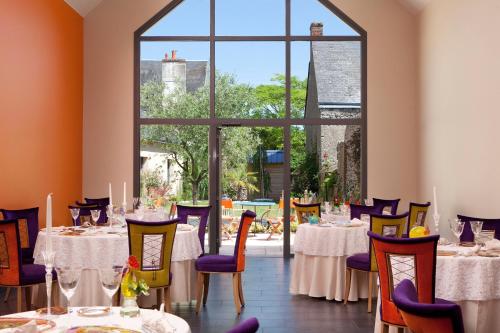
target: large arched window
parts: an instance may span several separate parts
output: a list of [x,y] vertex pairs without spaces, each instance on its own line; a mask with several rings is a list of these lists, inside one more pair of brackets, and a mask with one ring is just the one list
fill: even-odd
[[[146,197],[150,204],[160,205],[168,201],[186,201],[192,204],[211,204],[213,209],[209,226],[210,252],[217,252],[232,227],[223,223],[230,212],[227,207],[221,207],[223,200],[262,202],[275,202],[267,207],[270,214],[283,221],[284,236],[283,253],[288,256],[293,238],[294,220],[290,212],[290,198],[314,196],[316,200],[336,202],[363,200],[366,196],[366,123],[366,53],[367,33],[328,0],[174,0],[135,32],[134,135],[134,195]],[[264,208],[253,206],[257,213],[265,213]]]

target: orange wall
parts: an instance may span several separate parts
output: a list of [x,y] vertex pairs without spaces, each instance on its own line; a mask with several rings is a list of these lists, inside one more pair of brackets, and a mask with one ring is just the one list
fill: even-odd
[[82,187],[82,125],[83,103],[83,19],[62,0],[0,0],[0,207],[12,209],[40,206],[40,225],[45,225],[45,201],[47,193],[52,192],[54,196],[54,224],[60,224],[71,221],[66,206],[72,201],[81,197]]

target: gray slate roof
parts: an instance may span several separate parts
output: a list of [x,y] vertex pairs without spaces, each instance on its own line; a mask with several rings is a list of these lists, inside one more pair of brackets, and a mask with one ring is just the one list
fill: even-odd
[[319,42],[312,42],[311,59],[314,63],[314,68],[318,94],[318,105],[329,105],[360,104],[361,98],[361,46],[359,42],[328,42],[323,41]]
[[[208,61],[194,61],[186,60],[186,92],[192,92],[204,86],[208,81]],[[141,60],[140,73],[140,81],[141,85],[149,81],[161,81],[162,75],[161,71],[162,67],[162,61],[158,60]]]

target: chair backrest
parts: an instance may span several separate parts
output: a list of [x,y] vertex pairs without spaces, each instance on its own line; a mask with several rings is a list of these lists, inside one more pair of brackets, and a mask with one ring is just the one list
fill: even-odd
[[[370,215],[370,231],[372,232],[386,237],[401,238],[405,229],[407,223],[407,219],[408,213],[398,215],[386,215],[374,214]],[[369,244],[370,270],[374,272],[378,270],[374,251],[371,238]]]
[[18,220],[14,219],[10,219],[6,220],[0,220],[0,285],[11,286],[21,285],[21,278],[20,274],[22,262],[22,256],[20,242],[21,244]]
[[412,332],[419,333],[463,333],[464,329],[461,309],[459,305],[451,302],[443,304],[431,304],[419,302],[417,292],[411,280],[405,279],[395,289],[393,295],[393,300],[400,312],[407,326]]
[[85,207],[92,207],[97,205],[93,203],[86,203],[78,201],[75,201],[75,205]]
[[2,214],[6,220],[10,220],[14,219],[18,220],[18,224],[21,248],[22,248],[23,259],[31,261],[33,257],[33,253],[37,237],[39,230],[39,224],[38,219],[39,207],[34,207],[36,208],[32,208],[17,210],[8,210],[4,209],[0,210]]
[[106,198],[84,198],[87,204],[93,204],[99,206],[107,206],[110,204],[109,197],[104,197]]
[[379,215],[382,214],[382,208],[379,206],[367,206],[355,204],[350,204],[350,216],[351,220],[355,218],[360,219],[361,219],[362,215],[370,215],[375,214]]
[[471,228],[470,221],[483,221],[482,230],[495,230],[495,239],[500,239],[500,219],[489,219],[472,217],[461,215],[456,215],[460,220],[465,222],[463,232],[460,238],[461,241],[465,242],[474,240],[474,235]]
[[234,252],[234,257],[236,261],[236,266],[238,272],[244,271],[245,267],[245,252],[246,242],[250,226],[253,222],[255,220],[256,214],[251,211],[247,210],[242,213],[237,235]]
[[382,207],[382,211],[386,208],[390,208],[390,212],[392,216],[397,214],[398,205],[401,199],[383,199],[373,198],[373,206],[380,207]]
[[232,199],[221,199],[220,202],[221,206],[225,207],[223,208],[232,209],[233,207],[233,203]]
[[246,320],[240,323],[225,333],[255,333],[257,332],[259,327],[259,323],[257,319],[254,317],[251,318]]
[[202,254],[204,254],[204,245],[206,229],[211,208],[211,206],[198,206],[194,207],[179,205],[177,205],[177,209],[178,213],[179,223],[186,224],[188,223],[188,217],[191,216],[199,217],[198,235],[200,242],[202,250]]
[[170,276],[171,260],[172,253],[176,230],[179,219],[157,222],[146,222],[126,219],[128,229],[129,243],[129,254],[135,256],[138,260],[140,267],[136,273],[137,278],[143,278],[151,288],[165,287],[171,284]]
[[[107,216],[106,214],[107,206],[73,206],[71,205],[67,207],[70,209],[74,208],[78,208],[79,210],[79,216],[76,221],[76,226],[79,226],[86,222],[92,223],[91,210],[99,210],[101,211],[98,221],[97,219],[97,224],[105,224],[107,221]],[[75,224],[75,221],[73,221],[73,224]]]
[[297,218],[299,224],[306,223],[308,223],[308,220],[309,216],[314,215],[318,217],[321,217],[321,203],[303,204],[299,204],[301,203],[293,202]]
[[409,207],[409,215],[408,228],[407,233],[409,233],[412,228],[416,226],[425,226],[425,222],[428,210],[432,203],[428,202],[423,204],[410,202]]
[[400,238],[384,237],[372,232],[368,232],[372,242],[379,271],[380,290],[381,318],[384,322],[395,325],[404,325],[404,321],[399,313],[397,308],[392,299],[392,295],[395,287],[404,279],[411,279],[417,287],[418,301],[424,303],[434,303],[435,299],[435,280],[437,244],[439,239],[439,235],[417,238]]

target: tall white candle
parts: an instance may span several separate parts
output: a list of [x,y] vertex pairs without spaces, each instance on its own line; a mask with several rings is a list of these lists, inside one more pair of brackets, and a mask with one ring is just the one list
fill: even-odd
[[434,186],[433,189],[433,196],[434,214],[437,215],[438,213],[438,204],[437,199],[436,186]]
[[109,202],[111,206],[113,202],[112,199],[112,186],[110,181],[108,185],[108,188]]
[[46,251],[48,252],[52,252],[52,241],[51,237],[52,229],[52,194],[47,195],[46,214]]
[[126,206],[126,182],[124,182],[123,185],[123,201],[122,205],[125,206]]

